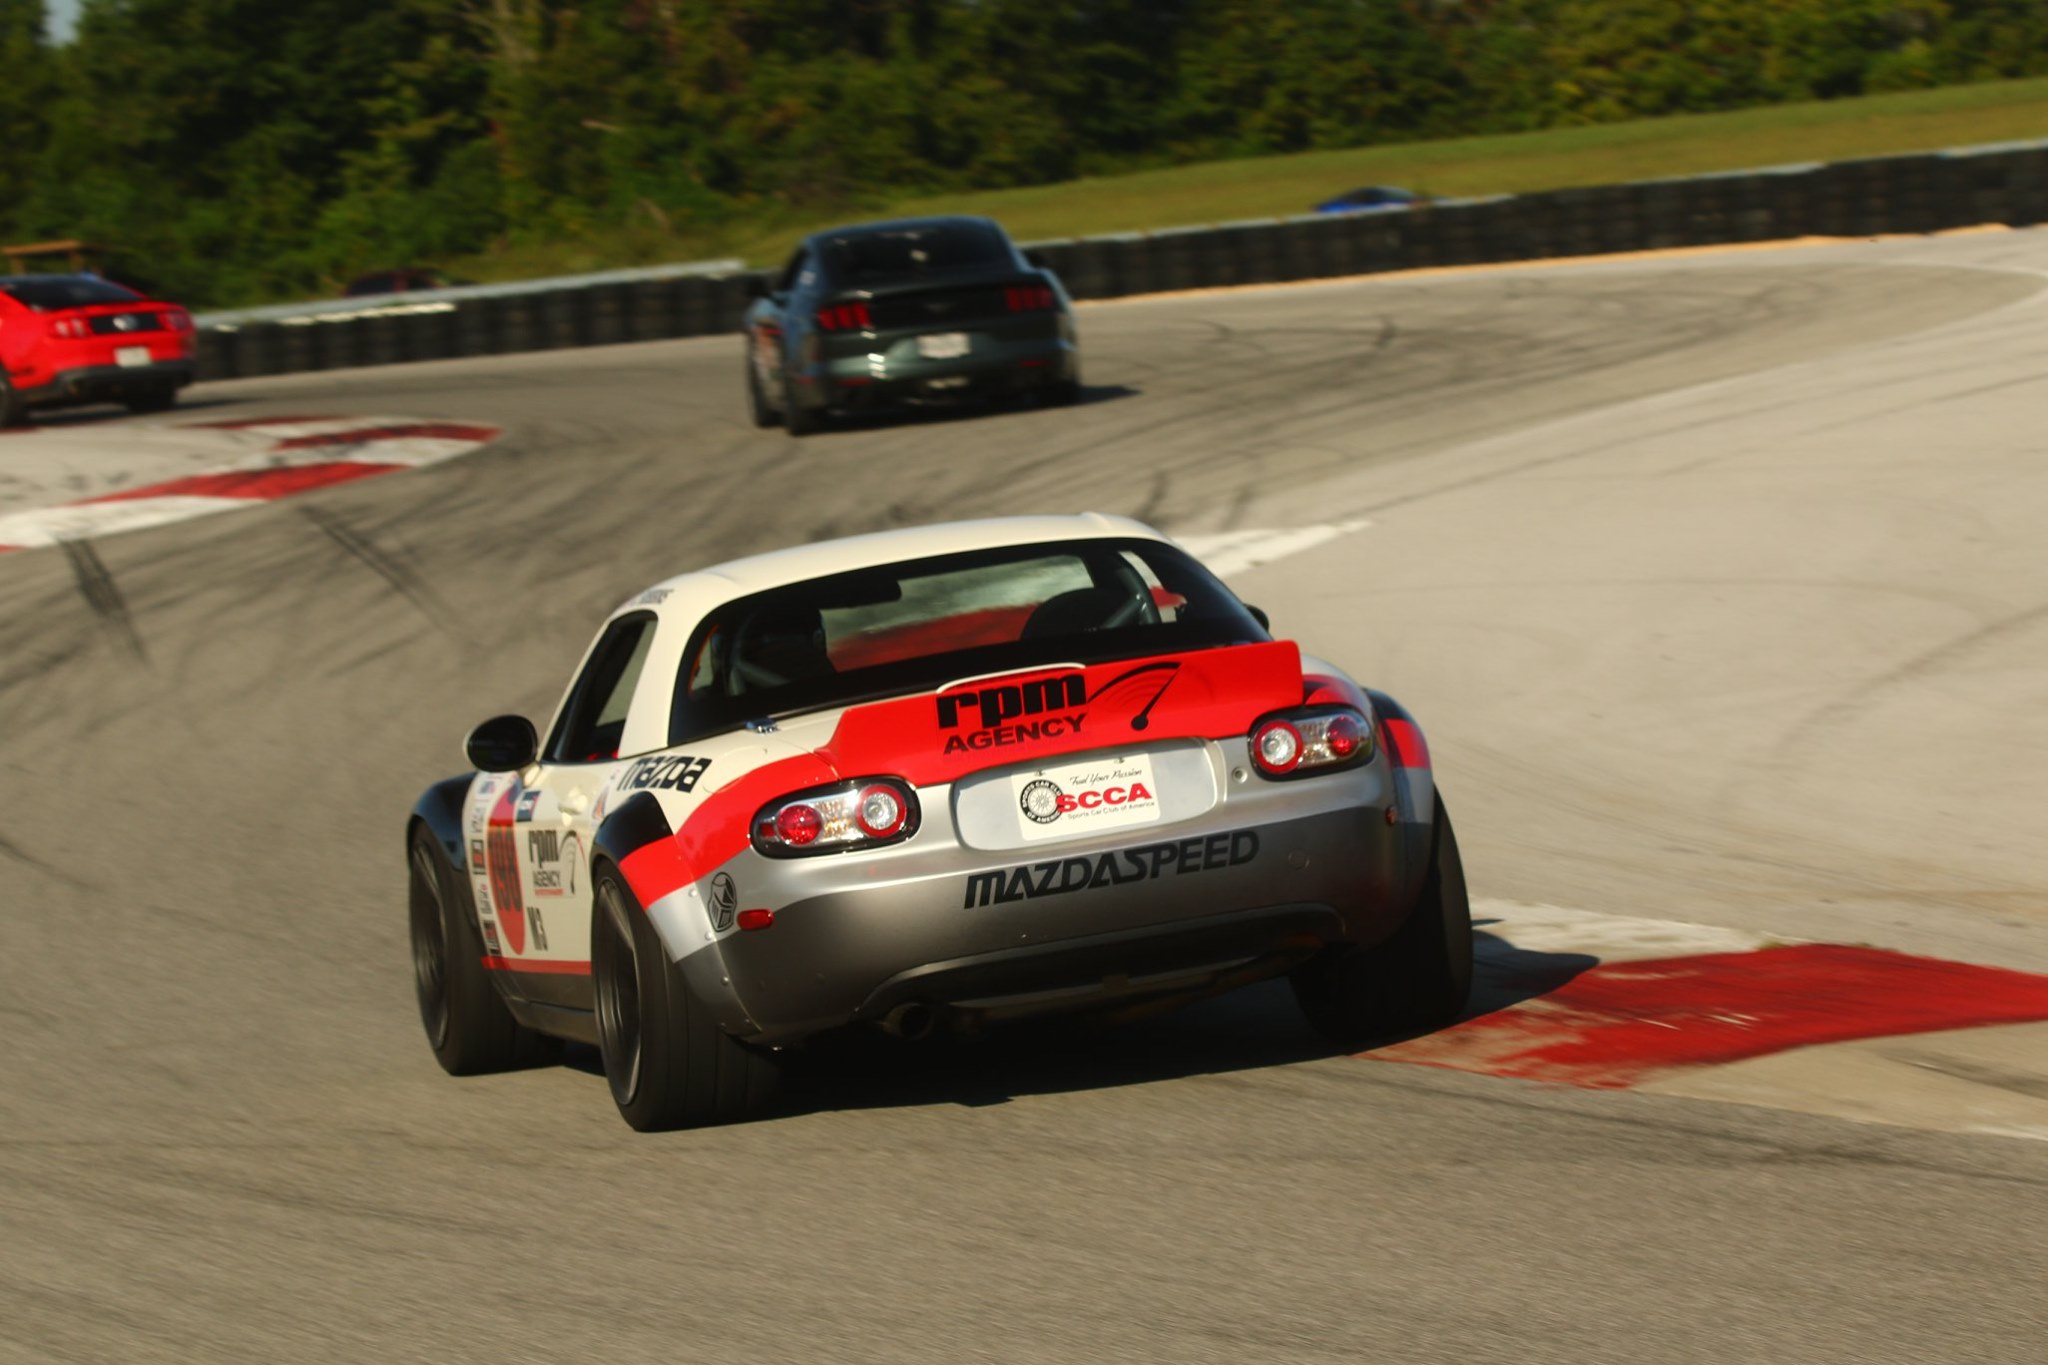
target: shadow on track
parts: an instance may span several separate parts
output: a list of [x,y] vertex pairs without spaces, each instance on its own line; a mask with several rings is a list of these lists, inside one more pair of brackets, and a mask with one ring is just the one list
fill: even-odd
[[206,398],[184,398],[174,407],[154,412],[135,414],[115,403],[43,411],[32,411],[21,425],[3,429],[9,435],[31,433],[38,429],[72,429],[103,426],[134,420],[176,424],[187,415],[249,404],[250,399]]
[[[1077,1018],[1012,1024],[978,1037],[907,1044],[868,1030],[850,1030],[816,1040],[792,1061],[780,1105],[757,1122],[825,1112],[951,1104],[969,1107],[1000,1105],[1021,1096],[1081,1092],[1285,1066],[1343,1055],[1305,1023],[1284,980],[1267,981],[1150,1019],[1113,1023]],[[1481,928],[1475,933],[1477,965],[1468,1020],[1556,990],[1598,961],[1588,955],[1543,953],[1519,949]],[[594,1047],[570,1046],[561,1064],[594,1077],[602,1098],[602,1064]],[[1403,1034],[1376,1040],[1367,1051],[1411,1038]]]
[[[1037,400],[997,398],[883,408],[872,412],[852,412],[831,416],[811,439],[839,432],[867,431],[938,423],[969,422],[1003,418],[1046,409]],[[1070,410],[1137,396],[1143,391],[1126,385],[1084,385]]]

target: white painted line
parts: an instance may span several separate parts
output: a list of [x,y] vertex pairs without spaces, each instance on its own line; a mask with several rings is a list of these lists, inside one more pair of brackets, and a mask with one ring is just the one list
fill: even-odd
[[0,545],[24,549],[42,547],[69,540],[96,538],[115,533],[136,530],[255,505],[248,499],[182,495],[168,495],[128,500],[58,506],[0,516]]
[[1604,914],[1553,905],[1477,897],[1471,902],[1475,925],[1483,936],[1476,951],[1482,957],[1502,954],[1501,941],[1522,952],[1586,954],[1605,962],[1636,961],[1698,955],[1754,951],[1771,945],[1803,941],[1725,927]]
[[1175,540],[1220,577],[1227,577],[1295,555],[1370,526],[1370,520],[1358,519],[1343,522],[1284,529],[1259,528],[1175,536]]

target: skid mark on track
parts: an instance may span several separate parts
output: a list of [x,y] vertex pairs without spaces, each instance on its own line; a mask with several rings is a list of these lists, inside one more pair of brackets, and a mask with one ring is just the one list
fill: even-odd
[[414,571],[387,553],[328,509],[307,504],[299,509],[303,517],[352,558],[372,571],[445,633],[455,636],[460,634],[455,614]]
[[63,884],[78,889],[88,889],[90,884],[65,870],[61,867],[35,855],[7,836],[4,832],[0,832],[0,857],[33,869]]
[[149,662],[146,647],[134,624],[128,607],[114,579],[88,539],[61,541],[62,548],[71,566],[81,595],[109,632],[133,658],[145,665]]
[[1818,731],[1857,717],[1887,690],[1944,671],[1981,648],[2002,644],[2010,637],[2048,621],[2048,603],[2008,615],[1941,644],[1855,686],[1852,690],[1802,719],[1781,737],[1772,763],[1774,767],[1796,767],[1806,760],[1794,751],[1803,747]]

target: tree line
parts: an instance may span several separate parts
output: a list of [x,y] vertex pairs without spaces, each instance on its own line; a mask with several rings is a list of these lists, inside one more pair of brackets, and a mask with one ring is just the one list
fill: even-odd
[[2048,7],[2035,0],[289,0],[87,0],[74,40],[55,47],[46,38],[43,0],[0,0],[0,242],[74,236],[120,243],[161,287],[202,304],[320,293],[358,270],[445,260],[518,240],[562,239],[632,222],[665,231],[859,204],[879,194],[1021,185],[1197,159],[1525,130],[2038,74],[2048,70]]

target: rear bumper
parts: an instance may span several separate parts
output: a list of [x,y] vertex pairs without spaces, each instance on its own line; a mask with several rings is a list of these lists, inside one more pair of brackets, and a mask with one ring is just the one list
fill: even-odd
[[196,362],[190,359],[158,360],[147,366],[93,365],[58,370],[48,383],[19,391],[29,405],[41,406],[123,400],[129,397],[168,388],[183,389],[196,379]]
[[724,864],[742,907],[772,907],[774,924],[763,931],[704,935],[688,890],[648,908],[700,999],[715,1001],[727,1031],[772,1044],[788,1043],[845,1024],[880,1020],[900,1004],[920,1004],[970,1023],[1077,1010],[1112,1011],[1153,998],[1200,995],[1285,971],[1329,942],[1378,943],[1395,930],[1421,882],[1423,844],[1408,820],[1390,823],[1391,775],[1379,764],[1312,783],[1236,784],[1230,798],[1199,817],[1127,832],[1028,848],[977,850],[961,845],[945,789],[921,791],[926,824],[913,841],[865,855],[775,861],[747,851]]
[[872,991],[854,1014],[857,1019],[883,1020],[902,1006],[923,1005],[948,1024],[967,1027],[1069,1011],[1108,1012],[1206,995],[1284,973],[1345,936],[1343,917],[1332,907],[1314,904],[1277,906],[1184,920],[923,965],[898,974]]
[[844,411],[860,411],[920,403],[940,403],[1035,392],[1057,384],[1073,382],[1079,379],[1078,349],[1074,343],[1059,337],[1018,341],[993,340],[977,335],[974,349],[965,357],[932,360],[906,353],[901,344],[884,353],[834,358],[822,362],[796,384],[807,405]]

